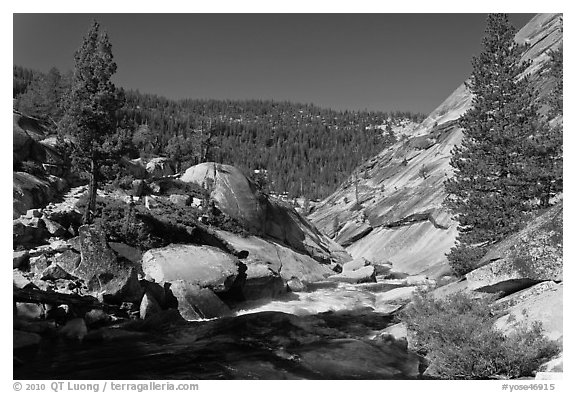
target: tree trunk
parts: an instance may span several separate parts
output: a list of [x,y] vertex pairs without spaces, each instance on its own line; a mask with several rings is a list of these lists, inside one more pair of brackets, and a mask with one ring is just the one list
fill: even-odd
[[90,180],[88,192],[88,203],[85,210],[83,220],[83,224],[91,224],[93,221],[96,208],[97,186],[97,173],[95,159],[96,158],[92,157],[91,164],[90,176]]

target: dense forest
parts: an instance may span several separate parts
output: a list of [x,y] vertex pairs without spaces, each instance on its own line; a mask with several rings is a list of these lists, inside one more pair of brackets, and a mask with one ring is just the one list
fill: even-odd
[[[119,89],[124,103],[118,114],[118,128],[127,140],[127,152],[132,158],[158,156],[172,157],[180,171],[200,161],[214,161],[237,166],[250,176],[256,176],[256,180],[270,192],[287,193],[291,197],[302,196],[312,199],[320,199],[330,194],[362,162],[396,141],[393,127],[409,121],[420,122],[425,116],[408,112],[337,111],[308,104],[255,100],[238,101],[222,100],[173,100],[155,95]],[[62,100],[69,88],[70,73],[62,75],[55,67],[45,74],[14,65],[14,88],[15,108],[24,113],[46,120],[48,124],[56,124],[62,113]]]

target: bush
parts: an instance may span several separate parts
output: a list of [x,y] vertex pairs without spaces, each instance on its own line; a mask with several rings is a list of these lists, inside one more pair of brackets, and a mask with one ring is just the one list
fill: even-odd
[[463,276],[477,267],[481,259],[487,253],[487,247],[473,246],[460,243],[453,247],[447,255],[446,255],[450,266],[456,275]]
[[491,312],[490,298],[476,299],[462,292],[451,295],[444,299],[436,299],[426,292],[418,292],[414,298],[413,302],[397,316],[406,323],[410,332],[410,344],[412,349],[425,356],[430,362],[429,373],[444,379],[486,379],[496,377],[516,378],[530,375],[541,364],[559,352],[559,345],[543,336],[541,324],[526,326],[508,336],[493,327],[496,316]]
[[43,167],[40,163],[33,161],[23,161],[25,162],[21,162],[17,170],[31,174],[37,177],[38,177],[42,178],[46,176],[46,173]]

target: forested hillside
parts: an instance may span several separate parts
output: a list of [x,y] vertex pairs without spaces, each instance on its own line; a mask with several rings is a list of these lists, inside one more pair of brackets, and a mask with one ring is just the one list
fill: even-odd
[[[312,199],[320,199],[330,194],[361,163],[396,141],[393,129],[406,121],[419,122],[424,116],[407,112],[334,111],[307,104],[254,100],[240,101],[198,100],[173,100],[137,91],[122,91],[125,103],[118,116],[128,146],[127,150],[133,157],[168,156],[176,162],[176,166],[183,169],[190,165],[209,160],[234,165],[251,175],[257,169],[261,170],[259,181],[271,191],[279,193],[287,192],[291,197],[302,196]],[[14,65],[14,93],[16,109],[30,115],[57,121],[61,112],[57,102],[67,90],[69,74],[62,76],[55,68],[45,75]]]

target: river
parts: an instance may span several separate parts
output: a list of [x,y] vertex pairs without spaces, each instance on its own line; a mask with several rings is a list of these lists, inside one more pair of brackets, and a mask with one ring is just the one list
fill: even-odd
[[382,330],[393,323],[393,316],[379,311],[377,293],[390,289],[389,283],[359,284],[325,283],[311,285],[308,291],[288,294],[282,298],[246,304],[231,317],[202,321],[184,321],[145,328],[137,323],[116,330],[107,328],[105,338],[93,335],[82,342],[71,342],[60,339],[44,340],[37,352],[25,356],[23,364],[14,368],[14,379],[283,379],[405,379],[418,377],[419,358],[400,343],[380,335]]

